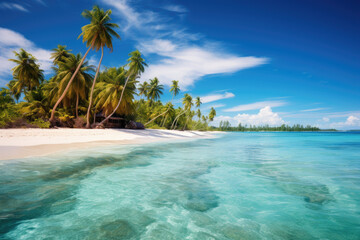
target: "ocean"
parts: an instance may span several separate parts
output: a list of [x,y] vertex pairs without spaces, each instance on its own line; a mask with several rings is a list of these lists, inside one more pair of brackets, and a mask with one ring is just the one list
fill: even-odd
[[154,143],[138,145],[100,146],[95,148],[64,152],[41,157],[12,160],[0,162],[0,239],[281,239],[360,239],[360,132],[247,132],[219,134],[217,138]]

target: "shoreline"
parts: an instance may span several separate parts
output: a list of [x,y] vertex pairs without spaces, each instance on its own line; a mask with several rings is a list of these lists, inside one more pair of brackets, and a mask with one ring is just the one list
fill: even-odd
[[69,128],[47,129],[29,128],[27,129],[0,129],[0,160],[9,160],[47,155],[62,151],[74,150],[82,148],[87,148],[100,146],[136,144],[140,144],[173,140],[179,140],[209,138],[214,138],[219,133],[213,132],[187,131],[150,129],[142,130],[116,129],[79,129]]

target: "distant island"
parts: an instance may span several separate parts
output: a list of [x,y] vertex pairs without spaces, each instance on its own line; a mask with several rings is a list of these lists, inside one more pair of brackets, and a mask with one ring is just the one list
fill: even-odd
[[267,131],[288,132],[304,132],[325,131],[338,131],[335,129],[320,129],[320,128],[309,125],[305,126],[298,124],[296,124],[292,126],[286,125],[284,124],[280,126],[272,126],[266,125],[262,126],[248,125],[242,125],[241,123],[236,127],[231,126],[230,122],[228,121],[221,121],[218,128],[213,128],[220,131],[234,131],[243,132],[252,131],[256,132]]

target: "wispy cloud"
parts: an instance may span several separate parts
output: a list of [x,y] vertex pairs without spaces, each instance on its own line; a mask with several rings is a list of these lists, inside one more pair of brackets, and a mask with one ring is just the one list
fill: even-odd
[[14,57],[13,51],[18,51],[21,47],[28,51],[37,58],[41,67],[45,72],[49,72],[52,66],[52,62],[50,58],[51,51],[37,47],[34,43],[27,39],[21,34],[12,30],[0,27],[0,76],[2,79],[7,78],[11,79],[11,70],[14,65],[15,64],[7,60]]
[[233,117],[227,116],[221,116],[215,117],[213,125],[216,126],[221,122],[219,121],[229,121],[233,126],[237,126],[240,122],[243,125],[254,125],[258,126],[263,125],[278,126],[286,123],[279,115],[278,113],[274,113],[271,108],[272,107],[266,106],[268,107],[261,108],[257,114],[239,114]]
[[172,80],[175,78],[180,81],[180,86],[186,88],[193,85],[195,81],[200,79],[204,76],[214,74],[232,73],[240,70],[257,66],[266,63],[268,59],[249,56],[251,57],[239,57],[235,55],[231,55],[205,46],[192,45],[180,46],[168,40],[158,40],[152,41],[151,46],[139,45],[139,48],[146,53],[153,53],[163,57],[158,63],[150,64],[143,78],[146,79],[156,76],[166,85],[170,85]]
[[209,105],[204,107],[203,110],[207,110],[213,108],[217,109],[215,108],[221,108],[227,105],[223,104],[212,104],[214,105]]
[[247,104],[240,105],[230,108],[223,110],[226,112],[238,112],[242,111],[255,110],[260,109],[266,107],[278,107],[286,105],[288,103],[285,101],[278,100],[280,101],[264,101]]
[[26,12],[28,12],[28,9],[21,5],[16,3],[12,3],[4,2],[2,3],[0,3],[0,8],[6,9],[15,10]]
[[230,92],[226,92],[222,94],[213,94],[201,97],[202,104],[203,103],[208,103],[216,101],[223,99],[231,98],[235,97],[235,94],[234,94]]
[[[170,85],[172,80],[179,80],[181,88],[185,89],[193,84],[198,80],[207,75],[216,74],[233,73],[245,69],[261,65],[267,63],[268,59],[263,57],[257,57],[253,56],[241,57],[235,54],[231,54],[223,50],[221,46],[202,40],[200,34],[194,33],[190,33],[174,20],[167,16],[162,15],[161,12],[155,12],[150,10],[138,9],[134,6],[131,6],[127,0],[101,0],[115,9],[114,15],[119,17],[127,26],[123,29],[125,36],[131,35],[137,42],[137,48],[145,54],[155,59],[149,66],[140,80],[144,81],[157,76],[161,82],[166,85]],[[178,6],[173,6],[169,8],[173,11],[185,11]]]
[[308,109],[302,110],[299,112],[312,112],[324,110],[329,109],[327,108],[316,108],[312,109]]
[[186,13],[187,11],[187,10],[184,6],[178,5],[167,5],[163,7],[163,9],[174,12],[181,13]]

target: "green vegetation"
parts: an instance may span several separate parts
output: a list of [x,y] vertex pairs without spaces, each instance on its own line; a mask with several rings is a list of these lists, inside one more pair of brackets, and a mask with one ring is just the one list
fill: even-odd
[[[215,110],[211,111],[209,116],[203,116],[199,109],[196,114],[198,119],[194,120],[195,113],[192,108],[194,104],[199,108],[201,103],[199,96],[194,103],[193,97],[186,92],[182,98],[183,107],[175,108],[172,102],[180,93],[179,81],[174,80],[170,88],[172,100],[166,104],[160,101],[162,95],[165,90],[160,80],[155,76],[147,82],[139,83],[138,79],[146,69],[147,65],[141,53],[137,50],[131,52],[125,66],[111,67],[101,71],[100,67],[104,54],[104,47],[113,50],[113,38],[121,38],[116,32],[117,24],[111,22],[111,10],[106,11],[95,5],[92,10],[85,10],[81,15],[91,22],[81,28],[82,32],[79,37],[85,42],[88,49],[84,55],[80,53],[75,54],[64,45],[59,45],[53,49],[51,56],[53,60],[53,75],[46,80],[36,58],[24,49],[14,52],[15,56],[11,61],[17,64],[12,70],[13,79],[7,84],[7,88],[0,88],[0,127],[34,127],[47,128],[52,126],[71,127],[103,127],[113,118],[119,119],[125,124],[134,121],[143,123],[150,128],[175,129],[190,129],[205,130],[209,129],[208,125],[213,119],[216,114]],[[101,57],[97,67],[89,65],[86,58],[90,50],[101,51]],[[98,115],[103,118],[96,122]]]
[[[280,126],[275,127],[267,125],[263,126],[242,125],[241,123],[236,127],[232,127],[229,121],[221,121],[218,128],[214,128],[214,130],[227,131],[238,131],[242,132],[249,131],[285,131],[289,132],[296,131],[296,132],[301,131],[324,131],[316,127],[311,126],[309,125],[305,126],[297,124],[292,126],[286,125],[284,124]],[[329,129],[325,131],[327,131],[337,131],[334,129]]]

